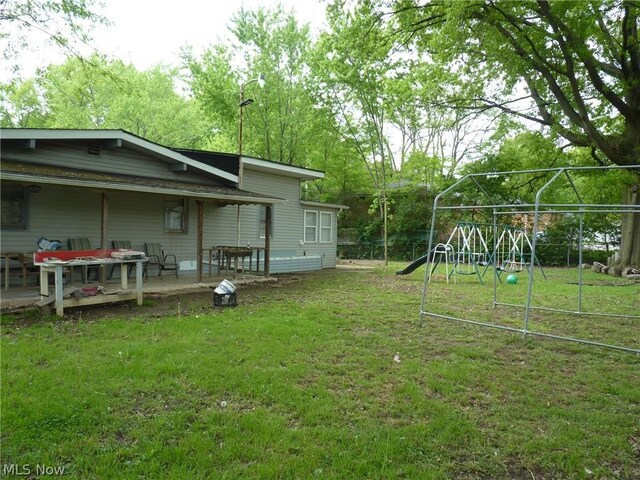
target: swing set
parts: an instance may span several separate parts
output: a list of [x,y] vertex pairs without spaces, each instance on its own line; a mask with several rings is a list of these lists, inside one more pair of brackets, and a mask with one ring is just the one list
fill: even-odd
[[543,268],[536,256],[531,254],[533,249],[528,235],[524,228],[505,225],[497,225],[469,222],[458,222],[446,242],[437,244],[430,256],[431,267],[428,273],[428,282],[432,279],[436,268],[443,262],[445,266],[445,276],[448,284],[450,278],[456,281],[455,275],[475,275],[482,285],[484,276],[493,266],[500,282],[502,272],[516,273],[530,269],[533,263],[540,268],[542,275],[546,278]]

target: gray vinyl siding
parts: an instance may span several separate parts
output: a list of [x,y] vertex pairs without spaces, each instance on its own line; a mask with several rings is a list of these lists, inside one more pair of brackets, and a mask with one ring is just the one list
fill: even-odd
[[[287,199],[285,203],[273,205],[273,229],[271,241],[272,256],[284,256],[291,257],[304,255],[304,248],[300,244],[302,238],[302,212],[299,201],[300,195],[300,179],[247,170],[244,174],[244,189]],[[257,206],[252,206],[251,216],[253,229],[251,233],[255,239],[263,244],[264,240],[258,240],[258,231],[259,211]]]
[[154,195],[132,192],[108,191],[108,244],[101,247],[101,224],[102,194],[100,190],[75,187],[61,187],[53,185],[43,185],[39,193],[30,195],[30,221],[28,230],[2,230],[2,251],[33,251],[37,249],[36,240],[42,236],[61,241],[66,249],[68,238],[83,237],[89,238],[92,248],[111,248],[111,240],[131,240],[133,249],[144,250],[144,242],[161,242],[165,247],[166,253],[175,253],[179,261],[196,258],[196,241],[195,237],[196,221],[195,202],[190,202],[187,233],[165,233],[164,228],[164,195]]
[[98,247],[100,239],[100,223],[101,197],[99,192],[83,189],[66,188],[46,185],[42,187],[41,192],[30,194],[29,205],[29,224],[27,230],[2,229],[2,251],[28,252],[37,250],[37,239],[42,236],[52,239],[60,240],[66,248],[68,237],[88,237],[92,245]]
[[[105,190],[108,201],[107,244],[101,246],[102,199],[103,189],[42,184],[39,193],[30,193],[28,229],[24,230],[3,229],[0,239],[3,252],[31,252],[37,250],[36,240],[42,236],[62,242],[66,249],[68,238],[87,237],[92,248],[111,248],[112,240],[129,240],[135,250],[144,250],[144,242],[160,242],[165,248],[165,253],[175,254],[184,271],[195,270],[197,251],[197,208],[195,199],[188,199],[188,225],[186,233],[169,233],[164,230],[164,198],[182,198],[155,194],[114,190]],[[290,176],[246,169],[244,173],[244,190],[286,200],[273,206],[273,226],[271,244],[272,271],[276,273],[334,267],[336,252],[336,210],[300,205],[300,179]],[[187,172],[178,174],[170,171],[167,161],[130,148],[102,149],[100,157],[86,154],[86,142],[38,141],[36,150],[2,148],[3,159],[70,168],[147,177],[213,183],[212,175],[197,175]],[[240,234],[238,242],[237,229],[238,207],[211,200],[204,203],[204,248],[222,245],[235,245],[264,247],[264,238],[259,237],[259,205],[240,205]],[[332,242],[325,244],[304,244],[304,213],[306,209],[332,212]]]
[[[273,211],[274,230],[271,245],[271,257],[318,256],[322,257],[322,268],[332,268],[336,267],[337,223],[337,210],[331,208],[309,207],[303,206],[300,202],[300,179],[259,172],[245,170],[244,177],[244,188],[260,193],[287,198],[287,203],[275,205]],[[332,217],[332,238],[330,243],[301,243],[304,239],[304,210],[313,210],[331,213]],[[242,207],[253,209],[252,223],[257,237],[259,216],[257,207]]]
[[[274,257],[270,259],[270,273],[274,274],[281,273],[301,272],[308,271],[319,270],[323,268],[323,258],[320,256],[305,256],[301,257]],[[264,270],[264,262],[260,261],[260,269]]]
[[323,261],[323,268],[335,268],[337,260],[336,258],[337,248],[337,212],[335,209],[301,205],[301,207],[303,216],[305,211],[314,211],[318,212],[318,217],[322,211],[322,213],[327,213],[331,214],[331,241],[328,243],[322,243],[318,241],[314,242],[305,242],[304,247],[305,254],[314,256],[318,255],[322,257]]
[[111,173],[133,176],[141,176],[152,178],[218,185],[221,183],[213,181],[211,175],[203,175],[189,171],[177,173],[170,170],[171,164],[156,157],[124,147],[110,149],[102,148],[100,155],[92,155],[87,153],[87,142],[73,142],[37,141],[37,155],[33,155],[33,151],[26,149],[14,149],[3,147],[2,155],[4,159],[37,163],[72,169],[89,170],[98,172]]

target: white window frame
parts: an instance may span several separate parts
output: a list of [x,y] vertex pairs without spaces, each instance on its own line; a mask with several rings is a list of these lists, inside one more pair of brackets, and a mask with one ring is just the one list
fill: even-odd
[[[164,231],[167,233],[187,233],[188,221],[188,202],[186,198],[165,198],[163,204],[163,213]],[[176,226],[172,223],[179,219],[179,226]]]
[[[266,239],[265,231],[266,233],[266,213],[267,205],[258,205],[258,239]],[[270,239],[274,239],[274,208],[272,205],[271,210],[270,227],[269,231],[270,235]],[[264,212],[264,217],[262,216]]]
[[[328,244],[332,243],[333,233],[333,216],[332,212],[327,212],[319,211],[319,226],[318,230],[319,234],[318,238],[320,243],[324,244]],[[322,222],[323,217],[329,219],[329,223],[328,227],[323,225],[323,220]],[[323,241],[323,233],[327,233],[328,230],[328,239]]]
[[[304,239],[304,243],[318,243],[318,228],[319,216],[317,210],[304,210],[304,226],[303,231]],[[308,214],[314,214],[315,216],[313,224],[307,223],[308,218]],[[313,238],[309,238],[308,233],[308,229],[313,229]]]

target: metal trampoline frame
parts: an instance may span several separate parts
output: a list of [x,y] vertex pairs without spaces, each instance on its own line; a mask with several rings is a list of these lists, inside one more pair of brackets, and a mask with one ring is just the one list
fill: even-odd
[[[567,310],[532,306],[532,298],[534,286],[534,263],[541,214],[552,213],[573,213],[579,215],[578,252],[579,257],[578,264],[582,266],[584,213],[633,213],[640,214],[640,205],[586,204],[583,200],[572,178],[570,173],[581,171],[601,170],[606,171],[618,169],[631,170],[640,170],[640,165],[599,167],[570,167],[487,173],[468,174],[440,193],[434,199],[427,252],[432,250],[438,211],[449,210],[474,210],[491,209],[493,213],[494,244],[498,225],[497,219],[499,215],[534,214],[531,238],[531,254],[526,300],[524,305],[497,302],[497,272],[494,264],[493,299],[494,308],[498,305],[524,308],[523,328],[518,328],[440,314],[426,310],[429,290],[429,273],[431,269],[427,265],[423,287],[419,320],[422,325],[426,316],[450,320],[475,325],[522,333],[526,339],[528,335],[549,338],[620,350],[640,354],[640,348],[634,348],[578,338],[530,330],[529,325],[532,310],[549,311],[584,315],[640,319],[640,315],[622,315],[610,313],[596,313],[584,311],[582,303],[583,291],[582,267],[578,269],[578,310]],[[535,204],[497,204],[490,195],[478,182],[477,178],[524,174],[530,173],[540,174],[545,173],[553,176],[536,192]],[[459,187],[471,181],[489,202],[485,205],[471,205],[443,206],[439,205],[442,197],[459,189]],[[542,194],[561,177],[565,177],[575,194],[578,203],[564,204],[541,203]]]

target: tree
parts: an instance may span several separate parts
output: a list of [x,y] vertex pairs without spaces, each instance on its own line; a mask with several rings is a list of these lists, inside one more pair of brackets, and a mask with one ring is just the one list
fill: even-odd
[[44,128],[46,124],[46,114],[43,108],[42,101],[40,96],[34,79],[30,79],[23,81],[14,81],[0,86],[0,126],[12,128]]
[[263,91],[254,95],[262,101],[246,110],[249,130],[248,146],[260,156],[291,165],[306,166],[308,161],[309,143],[317,126],[314,121],[313,101],[306,86],[308,55],[311,43],[308,25],[299,26],[293,14],[287,14],[279,7],[273,10],[260,8],[255,11],[240,9],[234,17],[231,29],[238,42],[236,50],[244,52],[244,64],[248,67],[240,77],[245,81],[261,73],[265,75],[268,83]]
[[200,58],[195,57],[190,49],[183,51],[182,58],[185,68],[189,72],[187,80],[191,93],[199,107],[212,127],[212,132],[206,144],[201,147],[216,151],[236,152],[238,148],[238,100],[239,84],[238,75],[232,67],[232,55],[225,46],[217,46],[205,51]]
[[187,51],[183,56],[184,63],[189,72],[188,82],[194,97],[215,129],[215,134],[209,148],[231,151],[238,151],[239,110],[238,103],[241,85],[261,74],[266,77],[263,89],[252,83],[245,91],[245,96],[256,101],[243,109],[243,153],[291,165],[313,168],[325,171],[327,176],[323,182],[304,183],[304,198],[341,203],[350,195],[361,190],[364,183],[361,166],[354,168],[353,153],[327,120],[330,115],[317,100],[309,62],[312,46],[308,27],[298,25],[294,17],[279,8],[274,10],[262,9],[255,11],[240,9],[234,17],[231,31],[235,37],[234,46],[210,48],[199,58]]
[[387,122],[399,132],[400,144],[395,160],[397,168],[402,169],[405,162],[416,152],[420,152],[427,156],[441,158],[441,167],[439,175],[453,177],[457,172],[461,164],[478,155],[478,147],[491,128],[491,120],[482,112],[470,112],[459,109],[453,109],[439,100],[447,95],[450,85],[456,83],[457,77],[446,72],[431,63],[428,58],[420,58],[419,52],[415,58],[403,58],[397,65],[392,77],[386,80],[387,99],[385,107]]
[[12,62],[11,68],[15,72],[19,72],[21,68],[20,62],[16,60],[18,53],[30,48],[34,45],[43,45],[37,39],[43,36],[46,42],[55,45],[68,56],[74,56],[80,58],[78,47],[82,45],[87,45],[91,38],[89,34],[91,25],[100,24],[108,24],[107,19],[94,11],[95,0],[36,1],[26,0],[1,0],[0,5],[0,23],[3,32],[0,36],[1,44],[3,48],[3,58],[8,64]]
[[384,28],[376,25],[372,1],[363,1],[352,11],[347,10],[344,0],[337,0],[327,8],[327,15],[332,31],[321,36],[317,50],[314,65],[315,73],[326,109],[331,111],[334,129],[350,144],[369,172],[371,181],[378,196],[377,203],[383,223],[384,259],[388,262],[388,222],[387,183],[394,169],[394,163],[386,135],[385,106],[389,98],[387,88],[388,78],[393,72],[394,62],[390,57],[391,44],[384,41]]
[[241,9],[234,15],[230,29],[236,43],[231,48],[218,47],[207,50],[200,59],[189,54],[184,56],[185,63],[190,73],[190,83],[194,96],[225,138],[234,139],[229,146],[233,146],[232,151],[238,148],[239,94],[242,85],[263,74],[265,78],[265,86],[261,89],[253,83],[245,92],[245,96],[256,101],[243,110],[243,153],[297,166],[308,166],[314,137],[322,128],[314,114],[313,100],[307,87],[308,65],[308,53],[311,43],[308,26],[299,26],[293,14],[285,14],[280,7],[273,10],[261,8],[255,11]]
[[132,65],[126,65],[119,61],[109,61],[94,54],[88,62],[72,57],[61,65],[48,67],[35,78],[22,82],[18,80],[3,88],[2,125],[7,126],[50,128],[112,128],[123,129],[161,144],[187,148],[194,148],[202,145],[210,130],[194,102],[176,93],[177,72],[159,66],[144,72],[138,72]]
[[[589,148],[596,164],[640,165],[640,41],[639,32],[640,2],[628,0],[550,2],[545,0],[521,2],[435,0],[424,4],[416,0],[399,0],[394,3],[394,13],[402,24],[398,31],[403,44],[426,52],[446,70],[468,81],[450,97],[448,103],[455,108],[484,110],[496,109],[542,127],[576,146]],[[622,264],[640,264],[640,214],[625,214],[623,219]],[[639,205],[638,178],[625,193],[628,202]]]

